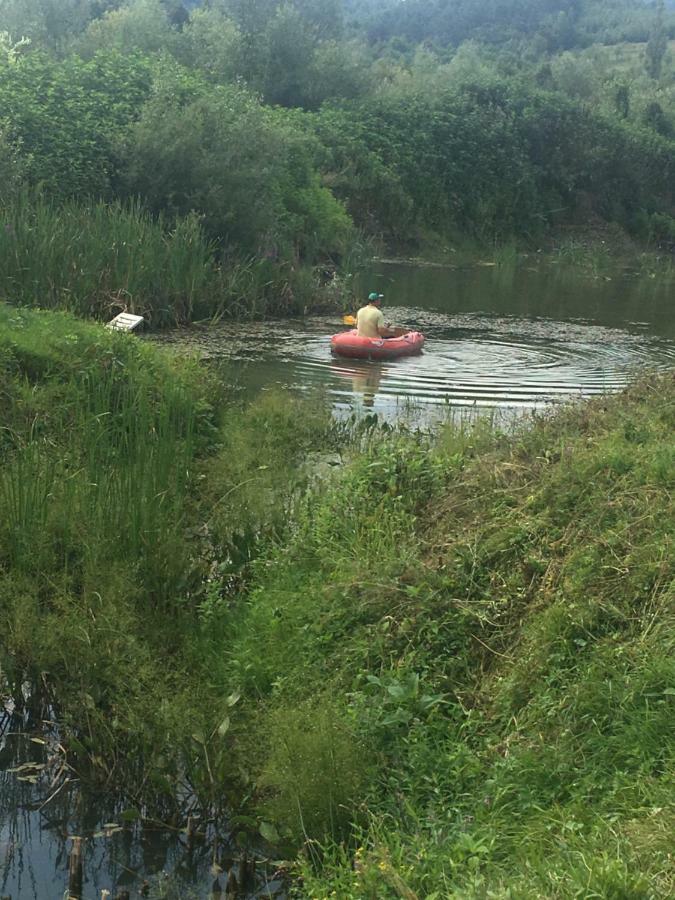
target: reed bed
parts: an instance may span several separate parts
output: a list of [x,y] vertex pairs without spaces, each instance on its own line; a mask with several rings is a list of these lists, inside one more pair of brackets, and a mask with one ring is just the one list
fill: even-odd
[[123,310],[143,315],[158,326],[191,320],[197,307],[205,312],[218,294],[219,274],[213,260],[213,246],[205,239],[196,216],[191,216],[171,224],[160,218],[154,219],[136,202],[92,203],[85,206],[70,202],[57,206],[38,194],[25,192],[1,209],[3,226],[0,230],[0,290],[6,299],[25,305],[67,310],[90,317],[106,319]]
[[[0,477],[0,544],[5,564],[15,569],[50,571],[56,563],[72,572],[94,571],[117,559],[134,572],[157,604],[162,602],[187,566],[182,530],[195,453],[196,423],[204,408],[202,389],[194,382],[160,371],[156,356],[132,339],[102,330],[88,354],[71,353],[76,366],[65,366],[69,349],[82,341],[74,320],[61,319],[52,338],[44,333],[38,341],[16,341],[17,328],[0,348],[5,364],[26,372],[26,387],[7,397]],[[30,381],[46,378],[50,387],[38,404]]]
[[143,315],[152,327],[162,328],[200,320],[230,318],[255,318],[268,314],[301,312],[322,291],[313,268],[261,258],[222,257],[218,247],[206,237],[196,214],[171,221],[148,213],[139,201],[90,202],[85,204],[74,201],[56,204],[36,191],[25,191],[0,203],[0,298],[19,305],[62,310],[105,321],[122,311]]

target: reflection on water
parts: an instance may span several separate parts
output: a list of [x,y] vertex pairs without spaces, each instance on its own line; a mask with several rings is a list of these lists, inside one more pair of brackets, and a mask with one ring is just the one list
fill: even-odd
[[[200,826],[205,834],[191,843],[179,822],[172,827],[156,821],[135,819],[135,811],[107,796],[84,793],[62,747],[51,707],[25,690],[18,700],[0,700],[0,897],[15,900],[56,900],[63,897],[68,883],[69,856],[72,836],[83,837],[83,900],[100,900],[103,890],[111,891],[113,897],[126,890],[134,898],[147,889],[167,900],[183,900],[224,895],[228,873],[233,870],[241,886],[241,853],[224,823],[220,830],[213,821]],[[241,898],[284,897],[284,886],[274,875],[274,864],[260,863],[248,889],[237,894]]]
[[332,399],[337,414],[366,411],[390,420],[405,417],[426,421],[445,417],[450,409],[465,412],[487,408],[507,417],[556,402],[621,389],[642,369],[675,366],[675,330],[670,285],[636,277],[592,280],[582,279],[556,267],[533,269],[476,268],[464,270],[382,265],[360,278],[362,295],[370,284],[385,293],[388,319],[425,333],[427,340],[423,354],[383,363],[330,358],[329,337],[342,327],[340,317],[322,317],[242,325],[232,324],[189,329],[158,337],[162,341],[196,351],[204,357],[228,361],[232,379],[250,393],[276,384],[301,391],[320,386]]
[[383,362],[373,361],[341,360],[337,358],[332,361],[331,368],[336,378],[343,378],[351,382],[351,391],[356,397],[361,396],[364,409],[372,409],[375,404],[375,399],[379,391],[383,376],[386,372],[386,366]]
[[556,321],[585,321],[614,328],[623,328],[631,324],[644,327],[661,336],[675,338],[675,319],[672,314],[673,282],[619,269],[609,275],[590,278],[578,270],[561,265],[532,265],[527,262],[520,266],[474,267],[451,269],[443,267],[417,267],[403,264],[377,265],[358,279],[360,296],[371,285],[384,294],[387,306],[413,306],[453,315],[459,313],[513,317],[525,320],[540,318]]

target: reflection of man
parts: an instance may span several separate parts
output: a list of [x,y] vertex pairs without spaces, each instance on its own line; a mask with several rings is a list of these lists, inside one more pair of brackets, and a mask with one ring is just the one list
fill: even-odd
[[385,323],[383,314],[381,310],[381,306],[384,295],[373,292],[369,294],[367,305],[358,310],[356,318],[357,334],[360,337],[371,338],[384,338],[397,336],[395,330],[387,326]]
[[363,403],[365,407],[373,408],[376,395],[379,390],[382,374],[382,370],[380,366],[371,364],[364,368],[354,371],[352,375],[352,391],[363,394]]

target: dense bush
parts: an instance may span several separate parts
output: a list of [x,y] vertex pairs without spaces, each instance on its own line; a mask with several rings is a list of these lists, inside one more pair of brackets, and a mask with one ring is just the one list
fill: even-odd
[[578,208],[587,212],[589,203],[598,215],[629,227],[635,210],[672,210],[675,157],[672,143],[642,128],[592,111],[559,94],[525,87],[518,81],[489,79],[468,80],[451,89],[390,91],[386,96],[336,109],[325,108],[315,119],[317,132],[326,144],[329,183],[363,228],[376,223],[394,238],[414,238],[415,230],[427,227],[456,234],[471,234],[483,242],[515,235],[538,235],[551,220],[551,213],[563,208],[572,221]]
[[126,138],[121,179],[125,193],[143,198],[152,211],[181,216],[198,209],[208,233],[230,251],[254,252],[274,259],[336,254],[346,249],[351,224],[336,199],[320,184],[314,164],[315,149],[308,136],[294,126],[292,117],[264,107],[249,92],[234,86],[208,87],[201,83],[187,84],[182,72],[165,72]]
[[[3,194],[15,194],[23,182],[58,202],[77,201],[86,217],[98,201],[138,204],[158,221],[156,233],[169,233],[191,217],[209,243],[211,259],[201,270],[216,269],[241,285],[252,265],[261,274],[249,285],[268,294],[280,284],[312,282],[311,267],[331,271],[346,261],[358,229],[390,245],[416,249],[439,238],[482,245],[518,240],[533,242],[562,227],[612,222],[643,240],[664,241],[660,231],[645,224],[675,215],[675,103],[666,41],[672,24],[668,9],[625,3],[507,0],[434,4],[371,2],[359,11],[345,0],[223,1],[188,10],[163,0],[67,3],[57,24],[54,0],[30,0],[25,6],[7,1],[0,16],[0,88]],[[587,45],[591,39],[615,40],[614,31],[639,19],[651,40],[644,47]],[[209,277],[200,277],[183,301],[187,318],[197,309],[213,309]],[[106,254],[101,260],[105,296],[124,295],[129,289],[124,277],[111,277]],[[38,278],[32,297],[64,297],[71,284],[59,275],[48,289]],[[238,310],[269,308],[268,300],[248,294]],[[34,233],[34,245],[49,248],[51,233]],[[73,304],[78,308],[102,309],[100,300]],[[434,42],[415,47],[431,28]],[[366,21],[378,40],[368,44]],[[48,222],[36,217],[35,230]]]
[[74,55],[58,61],[44,52],[34,51],[21,56],[13,62],[0,62],[0,107],[10,135],[21,141],[21,147],[26,156],[27,176],[31,183],[44,185],[51,193],[62,197],[91,195],[110,196],[112,180],[117,172],[116,143],[127,125],[137,114],[149,91],[151,80],[149,61],[143,58],[115,53],[102,53],[87,63]]

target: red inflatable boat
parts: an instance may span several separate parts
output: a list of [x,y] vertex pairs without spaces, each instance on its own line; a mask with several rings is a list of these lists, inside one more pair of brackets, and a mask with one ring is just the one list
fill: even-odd
[[331,339],[331,350],[334,354],[344,357],[377,360],[388,360],[421,352],[425,341],[424,335],[414,331],[408,332],[399,337],[385,338],[374,338],[358,337],[356,329],[334,335]]

